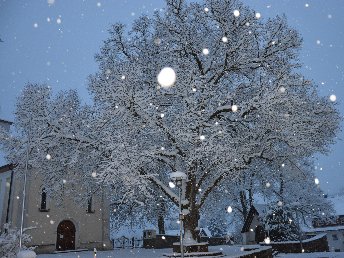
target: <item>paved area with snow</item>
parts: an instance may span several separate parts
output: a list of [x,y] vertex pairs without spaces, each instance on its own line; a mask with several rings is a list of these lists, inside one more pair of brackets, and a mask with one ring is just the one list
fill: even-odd
[[318,253],[313,253],[295,254],[281,254],[276,256],[276,258],[314,258],[344,258],[344,252],[320,252]]
[[[151,249],[147,249],[139,248],[137,249],[118,249],[110,251],[98,251],[96,258],[158,258],[162,258],[164,253],[171,253],[173,249],[156,249],[158,250]],[[294,254],[281,254],[277,255],[277,258],[344,258],[344,252],[324,252],[320,253],[316,253]],[[94,258],[94,252],[90,251],[82,252],[74,252],[68,253],[52,254],[38,255],[38,258]],[[225,257],[230,258],[238,257],[241,254],[248,253],[241,251],[241,246],[217,246],[213,247],[209,247],[209,251],[222,251],[225,255]]]
[[[168,253],[168,254],[172,253],[172,248],[164,249],[147,249],[140,248],[136,249],[116,249],[111,251],[107,251],[97,252],[97,258],[134,258],[138,257],[143,258],[159,258],[163,257],[163,254]],[[58,257],[65,258],[94,258],[93,251],[87,251],[85,252],[74,252],[68,253],[54,254],[38,255],[38,258],[60,258]],[[208,251],[222,251],[226,256],[224,257],[237,257],[241,254],[248,253],[242,251],[241,246],[211,246]]]

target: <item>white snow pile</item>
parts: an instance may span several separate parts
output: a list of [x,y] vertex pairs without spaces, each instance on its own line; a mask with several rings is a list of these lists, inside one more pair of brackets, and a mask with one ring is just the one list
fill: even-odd
[[24,251],[20,251],[17,255],[17,258],[36,258],[37,256],[35,252],[31,250],[22,250]]

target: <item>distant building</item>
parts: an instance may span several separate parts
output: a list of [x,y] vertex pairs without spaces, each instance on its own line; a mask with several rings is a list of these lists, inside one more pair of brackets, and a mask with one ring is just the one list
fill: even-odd
[[[33,169],[29,169],[27,174],[26,195],[24,218],[24,228],[32,228],[26,232],[32,236],[32,240],[28,245],[38,247],[34,250],[38,253],[50,253],[56,251],[60,251],[82,249],[91,249],[104,250],[113,248],[109,235],[109,204],[104,192],[95,195],[83,204],[79,205],[74,202],[72,197],[66,192],[62,194],[63,198],[62,202],[58,205],[48,194],[43,185],[42,175],[36,175]],[[20,176],[24,171],[15,170],[15,166],[11,164],[0,167],[0,230],[7,221],[19,229],[21,224],[21,215],[23,199],[23,193],[24,183],[23,176]],[[0,119],[0,123],[8,129],[11,123]],[[68,190],[68,181],[65,185],[65,190]]]
[[12,122],[6,120],[0,119],[0,127],[6,128],[4,129],[8,131],[10,130],[10,128],[11,124],[12,126]]
[[0,225],[4,225],[4,224],[9,222],[9,208],[11,205],[12,198],[10,198],[13,187],[12,182],[14,165],[12,164],[7,164],[9,165],[4,165],[0,167]]
[[336,213],[334,217],[332,217],[325,219],[320,219],[322,220],[317,219],[313,220],[313,228],[309,228],[304,230],[306,235],[313,236],[322,233],[326,233],[328,245],[330,251],[339,252],[344,252],[344,196],[335,196],[337,197],[329,198],[332,203],[333,203],[334,207]]
[[[11,193],[12,187],[12,182],[11,178],[13,177],[13,171],[14,165],[12,164],[0,164],[0,225],[2,225],[8,222],[9,220],[9,207],[11,200],[9,197]],[[9,132],[12,122],[1,119],[0,120],[0,127],[4,128],[7,132],[8,130]]]

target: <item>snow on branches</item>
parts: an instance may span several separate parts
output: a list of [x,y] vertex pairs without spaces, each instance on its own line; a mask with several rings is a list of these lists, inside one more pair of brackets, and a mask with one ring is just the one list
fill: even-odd
[[[185,228],[195,239],[199,213],[209,196],[223,180],[238,177],[257,160],[271,161],[286,156],[307,158],[318,152],[325,152],[332,142],[339,127],[339,113],[327,99],[318,96],[314,85],[304,78],[299,72],[298,54],[302,41],[297,31],[289,27],[285,17],[276,17],[268,20],[258,19],[254,11],[235,0],[208,0],[203,3],[187,3],[181,0],[167,0],[164,13],[157,12],[151,17],[143,16],[136,20],[128,33],[123,24],[115,24],[109,30],[109,36],[96,57],[100,70],[89,78],[89,89],[94,99],[94,108],[73,107],[72,95],[63,95],[52,104],[55,108],[46,109],[44,99],[38,102],[47,113],[37,118],[40,125],[45,128],[44,134],[36,132],[34,137],[42,143],[34,146],[44,150],[44,157],[49,152],[52,158],[46,165],[47,170],[52,172],[52,180],[57,171],[62,174],[62,168],[54,167],[54,160],[78,171],[96,172],[96,180],[110,184],[127,198],[136,199],[138,194],[152,194],[151,187],[156,187],[177,205],[176,193],[168,189],[168,172],[181,170],[187,174],[186,194],[187,204],[183,204],[183,209],[189,209],[190,213],[185,218]],[[158,75],[165,66],[172,68],[177,78],[172,87],[161,87],[156,80]],[[240,15],[234,15],[233,10],[238,10]],[[36,149],[37,157],[43,154]]]

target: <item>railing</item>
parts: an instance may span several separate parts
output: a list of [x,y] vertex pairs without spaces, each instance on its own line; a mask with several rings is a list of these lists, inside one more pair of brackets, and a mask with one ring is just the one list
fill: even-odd
[[112,240],[114,248],[122,249],[133,248],[142,248],[143,244],[143,239],[141,238],[137,238],[131,237],[133,238],[128,238],[124,236],[123,236],[119,238],[117,238]]

